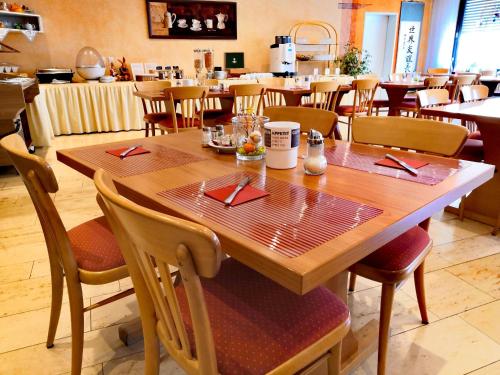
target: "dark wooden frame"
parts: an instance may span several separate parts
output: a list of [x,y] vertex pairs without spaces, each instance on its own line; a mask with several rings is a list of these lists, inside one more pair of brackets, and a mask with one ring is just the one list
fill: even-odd
[[[223,39],[228,40],[237,39],[237,3],[229,1],[211,1],[189,0],[146,0],[146,5],[148,29],[149,38],[153,39]],[[219,34],[215,31],[211,34],[197,34],[189,33],[185,35],[153,35],[152,24],[150,9],[150,3],[166,3],[168,8],[169,4],[173,3],[177,4],[184,3],[187,7],[190,3],[194,6],[198,5],[205,6],[211,6],[222,5],[226,7],[229,6],[233,8],[235,20],[230,35],[223,35]],[[217,25],[215,21],[213,25]],[[203,27],[205,27],[202,22]]]

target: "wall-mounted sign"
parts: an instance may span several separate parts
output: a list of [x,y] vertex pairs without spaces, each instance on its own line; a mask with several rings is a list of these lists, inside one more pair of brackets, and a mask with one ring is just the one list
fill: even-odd
[[417,66],[421,28],[424,10],[424,3],[416,2],[402,2],[401,7],[397,57],[396,67],[395,71],[398,73],[406,73],[415,72]]

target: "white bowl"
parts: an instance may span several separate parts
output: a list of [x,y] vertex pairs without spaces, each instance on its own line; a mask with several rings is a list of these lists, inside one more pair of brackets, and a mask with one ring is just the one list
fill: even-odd
[[96,80],[105,75],[105,67],[95,66],[93,67],[77,67],[76,69],[78,74],[83,78],[87,80]]

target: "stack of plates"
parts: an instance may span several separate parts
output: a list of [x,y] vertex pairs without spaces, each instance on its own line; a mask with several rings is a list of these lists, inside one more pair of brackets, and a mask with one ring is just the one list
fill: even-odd
[[101,77],[100,77],[99,81],[102,83],[111,83],[115,81],[116,79],[115,77],[109,76],[103,76]]

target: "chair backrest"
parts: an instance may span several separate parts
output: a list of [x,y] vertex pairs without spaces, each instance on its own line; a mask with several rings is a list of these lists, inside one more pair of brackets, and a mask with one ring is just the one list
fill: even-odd
[[[201,128],[203,127],[203,118],[205,106],[205,99],[208,93],[209,88],[205,86],[187,86],[185,87],[172,87],[164,90],[164,94],[167,99],[167,106],[170,110],[172,117],[174,131],[177,132],[179,128],[192,128],[196,127]],[[176,110],[176,106],[179,106],[181,111],[180,116],[177,115]],[[180,125],[178,122],[179,118],[181,121]]]
[[334,111],[336,106],[339,92],[338,89],[340,85],[339,82],[333,80],[329,81],[311,82],[311,103],[314,109],[315,108]]
[[284,87],[286,83],[286,78],[284,77],[263,77],[257,79],[258,84],[262,84],[266,86],[267,87]]
[[[167,351],[188,373],[217,374],[217,368],[214,342],[199,276],[212,279],[218,272],[222,257],[219,241],[215,234],[207,228],[194,223],[154,211],[138,205],[119,195],[109,175],[103,170],[98,170],[95,174],[94,178],[103,210],[122,249],[135,288],[139,287],[141,319],[147,326],[153,319],[159,336]],[[191,345],[171,275],[168,266],[178,267],[186,294],[196,348]],[[155,310],[153,314],[142,315],[143,311]],[[143,288],[149,293],[143,293]]]
[[424,86],[428,89],[434,89],[445,88],[449,80],[449,76],[439,76],[437,77],[428,77],[424,79]]
[[430,74],[445,74],[449,73],[449,69],[447,68],[428,68],[427,72]]
[[406,150],[414,150],[418,152],[429,153],[449,157],[457,155],[462,148],[467,138],[468,132],[464,127],[449,124],[438,121],[390,116],[385,117],[364,117],[356,118],[352,124],[353,138],[353,142],[388,147],[394,147]]
[[238,106],[241,106],[242,111],[246,111],[250,107],[256,114],[260,114],[261,109],[263,105],[263,100],[265,93],[265,85],[261,84],[239,84],[229,86],[229,90],[233,97],[233,112],[234,114],[238,113]]
[[434,117],[430,116],[425,116],[421,115],[420,110],[422,108],[430,107],[448,104],[450,103],[449,95],[449,91],[445,89],[429,89],[425,90],[421,90],[417,92],[417,108],[418,116],[430,119]]
[[22,138],[18,134],[13,134],[0,139],[0,145],[6,152],[17,170],[21,176],[26,187],[29,193],[41,224],[48,251],[51,273],[56,272],[64,273],[68,282],[78,280],[78,270],[66,230],[52,199],[49,193],[56,193],[58,190],[58,183],[51,167],[46,161],[38,156],[29,153]]
[[480,70],[481,77],[482,76],[496,76],[496,70]]
[[311,129],[314,129],[318,131],[325,137],[333,137],[335,134],[335,138],[340,139],[340,134],[337,128],[338,118],[337,114],[331,111],[307,107],[268,107],[264,109],[264,116],[270,117],[270,121],[291,121],[299,123],[301,132],[307,132]]
[[353,89],[355,90],[354,97],[352,115],[353,119],[357,113],[362,112],[366,112],[369,117],[371,115],[372,107],[373,102],[378,85],[380,81],[373,79],[360,79],[358,80],[353,80],[352,85]]
[[[138,81],[134,83],[134,85],[137,91],[154,92],[162,92],[167,88],[171,88],[171,82],[166,80],[160,81]],[[141,98],[143,109],[145,114],[162,112],[162,105],[163,101],[151,101]]]
[[460,93],[462,88],[473,84],[477,76],[473,75],[457,75],[452,78],[452,92],[451,96],[452,102],[455,102],[459,100]]
[[471,101],[480,100],[488,98],[488,95],[489,91],[487,86],[483,85],[468,85],[470,86],[465,86],[461,88],[461,92],[464,102]]
[[215,79],[205,79],[201,81],[201,84],[204,86],[218,86],[219,84],[219,80]]

